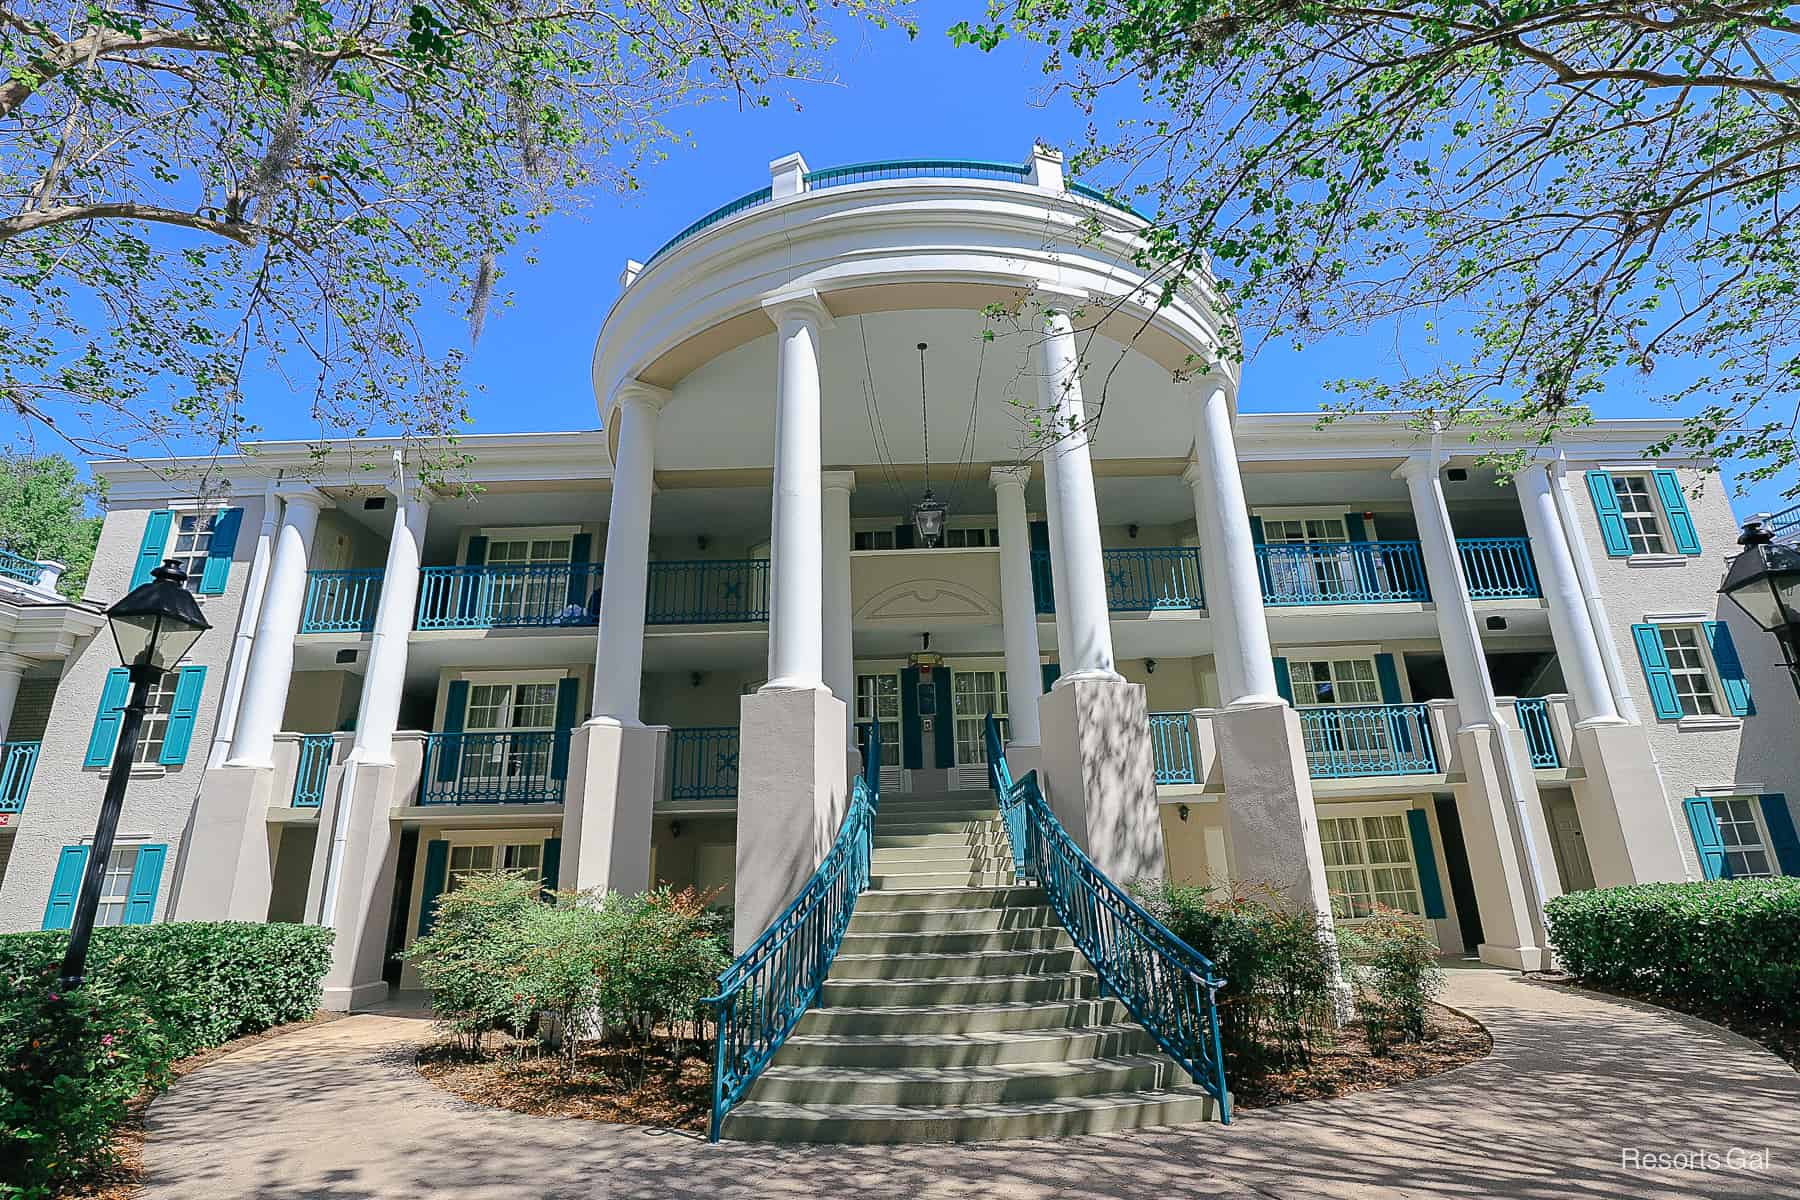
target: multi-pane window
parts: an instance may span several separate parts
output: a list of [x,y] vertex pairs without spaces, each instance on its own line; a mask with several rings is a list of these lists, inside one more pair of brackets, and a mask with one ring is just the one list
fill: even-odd
[[1694,626],[1660,626],[1658,630],[1676,694],[1684,716],[1717,715],[1719,710],[1700,630]]
[[1295,706],[1374,704],[1383,702],[1372,659],[1360,658],[1340,660],[1290,660],[1289,667]]
[[172,540],[165,556],[176,561],[187,574],[186,586],[190,591],[198,588],[210,551],[214,527],[218,518],[218,513],[181,513],[176,516],[172,529]]
[[857,530],[853,535],[853,549],[858,550],[891,550],[895,548],[895,537],[893,529]]
[[566,572],[548,568],[565,567],[571,562],[572,542],[569,536],[541,537],[489,538],[486,554],[491,618],[496,621],[525,620],[552,614],[564,606],[569,594],[569,584]]
[[855,718],[858,725],[865,725],[872,721],[876,723],[881,744],[881,762],[888,767],[898,767],[901,763],[900,687],[898,674],[866,674],[856,676],[855,693]]
[[1722,797],[1713,799],[1712,806],[1724,849],[1728,877],[1735,878],[1770,876],[1774,874],[1769,852],[1755,814],[1755,802],[1749,797]]
[[982,671],[957,671],[953,673],[952,690],[956,740],[956,762],[962,766],[986,763],[985,718],[991,713],[999,720],[1002,741],[1008,736],[1006,672]]
[[540,841],[528,843],[452,845],[450,849],[446,890],[453,891],[470,877],[501,872],[523,872],[534,878],[541,878],[543,862],[543,845]]
[[103,878],[95,922],[96,926],[116,926],[124,924],[132,879],[137,864],[138,848],[134,846],[114,847],[108,858]]
[[1264,567],[1270,576],[1269,582],[1276,595],[1327,598],[1340,597],[1353,588],[1357,579],[1355,552],[1348,544],[1348,533],[1344,518],[1339,517],[1263,518],[1264,541],[1273,545],[1295,547],[1268,555]]
[[160,676],[151,686],[146,710],[133,754],[133,763],[154,763],[159,761],[170,722],[179,672],[169,671]]
[[465,738],[461,756],[462,778],[472,780],[547,778],[551,756],[558,687],[555,682],[476,683],[470,687],[464,727],[469,733],[491,733],[499,736]]
[[953,527],[945,529],[942,545],[949,548],[968,548],[995,547],[999,545],[998,528],[986,527]]
[[1319,819],[1320,838],[1334,920],[1354,920],[1372,915],[1377,904],[1419,916],[1423,911],[1405,818],[1401,813]]
[[1345,522],[1342,517],[1315,517],[1311,518],[1263,518],[1264,541],[1268,543],[1347,542],[1348,538]]
[[1614,474],[1611,478],[1632,554],[1660,554],[1665,552],[1666,546],[1654,491],[1648,475]]

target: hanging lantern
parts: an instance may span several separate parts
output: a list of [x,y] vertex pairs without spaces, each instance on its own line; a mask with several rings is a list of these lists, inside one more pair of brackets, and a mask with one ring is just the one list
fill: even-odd
[[926,548],[934,548],[942,538],[947,514],[947,507],[927,488],[922,498],[912,509],[912,521],[920,541]]

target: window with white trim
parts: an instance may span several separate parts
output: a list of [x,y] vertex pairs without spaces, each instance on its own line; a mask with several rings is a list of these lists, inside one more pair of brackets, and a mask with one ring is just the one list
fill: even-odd
[[1003,744],[1009,733],[1005,671],[958,671],[952,674],[952,693],[956,740],[956,761],[958,765],[986,764],[985,719],[990,712],[998,719]]
[[1633,554],[1664,554],[1667,549],[1656,493],[1649,475],[1614,473],[1610,477]]
[[968,527],[950,526],[944,530],[942,545],[947,548],[970,548],[997,547],[999,543],[998,529],[994,527]]
[[176,512],[170,524],[170,536],[163,557],[177,562],[186,574],[185,587],[191,591],[198,589],[209,556],[214,529],[220,514],[216,511],[202,512]]
[[1289,671],[1295,705],[1299,707],[1335,705],[1379,704],[1383,702],[1373,659],[1366,658],[1325,660],[1289,659]]
[[853,548],[858,551],[881,550],[891,550],[895,548],[895,534],[892,528],[859,530],[853,532]]
[[124,925],[132,879],[136,868],[139,848],[135,846],[115,846],[110,853],[102,879],[100,895],[95,921],[95,926],[117,926]]
[[172,670],[161,675],[150,687],[147,699],[147,705],[133,752],[133,762],[139,764],[159,762],[171,719],[179,672]]
[[463,729],[470,734],[511,734],[506,736],[464,738],[460,778],[473,781],[497,781],[505,779],[547,778],[553,749],[558,682],[544,681],[480,683],[471,681]]
[[537,536],[511,536],[489,533],[485,559],[491,618],[497,621],[520,620],[534,613],[553,612],[562,607],[569,594],[568,572],[556,569],[571,564],[572,535]]
[[1728,878],[1769,877],[1776,874],[1766,837],[1763,832],[1757,812],[1759,801],[1753,797],[1713,797],[1711,803],[1726,858]]
[[887,767],[898,767],[901,763],[900,681],[897,673],[859,674],[855,682],[855,719],[859,727],[875,721],[881,745],[881,763]]
[[450,847],[445,891],[453,891],[470,877],[503,872],[524,872],[532,878],[541,878],[543,863],[543,842],[454,844]]
[[1719,714],[1718,692],[1713,681],[1702,631],[1697,625],[1662,625],[1657,628],[1683,716],[1707,716]]
[[1405,818],[1400,812],[1353,817],[1319,818],[1318,826],[1333,916],[1337,920],[1356,920],[1372,915],[1377,904],[1422,917],[1424,911]]
[[1281,518],[1264,516],[1263,521],[1264,543],[1289,544],[1315,542],[1343,543],[1349,540],[1345,521],[1342,516],[1329,517]]

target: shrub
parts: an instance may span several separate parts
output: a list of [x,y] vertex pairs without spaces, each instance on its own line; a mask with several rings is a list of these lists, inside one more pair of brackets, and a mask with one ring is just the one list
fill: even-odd
[[1353,973],[1357,1006],[1372,1053],[1383,1056],[1396,1044],[1421,1041],[1426,1037],[1429,1002],[1442,987],[1442,975],[1436,964],[1438,948],[1434,937],[1414,916],[1380,905],[1370,917],[1339,931],[1339,950],[1357,966]]
[[1335,955],[1313,912],[1288,910],[1270,893],[1220,895],[1208,887],[1178,886],[1161,881],[1139,890],[1139,900],[1178,936],[1212,960],[1227,980],[1219,995],[1222,1044],[1229,1074],[1252,1076],[1310,1062],[1313,1049],[1329,1040],[1334,1026]]
[[486,1032],[504,1027],[522,1035],[536,1003],[525,984],[531,947],[526,932],[528,918],[543,907],[539,882],[523,874],[499,874],[471,877],[439,898],[432,930],[407,951],[431,997],[435,1015],[474,1050]]
[[1590,983],[1648,994],[1746,1009],[1791,1013],[1800,1007],[1800,877],[1645,884],[1583,891],[1556,897],[1545,907],[1549,937],[1560,961],[1573,974]]
[[96,930],[82,989],[61,993],[56,979],[68,934],[52,932],[0,935],[0,1189],[29,1197],[53,1194],[108,1165],[112,1132],[136,1095],[166,1086],[173,1061],[240,1036],[311,1015],[317,1009],[321,981],[329,961],[331,931],[309,926],[220,923],[176,923]]

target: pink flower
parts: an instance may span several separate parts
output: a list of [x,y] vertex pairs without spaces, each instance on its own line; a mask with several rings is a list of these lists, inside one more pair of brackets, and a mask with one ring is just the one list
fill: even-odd
[[104,1046],[110,1046],[114,1040],[113,1034],[108,1034],[103,1036],[100,1043]]

